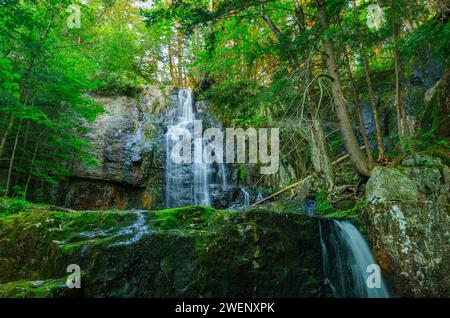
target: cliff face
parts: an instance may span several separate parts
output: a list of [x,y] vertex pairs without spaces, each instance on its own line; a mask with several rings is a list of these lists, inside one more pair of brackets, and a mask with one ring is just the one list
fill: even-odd
[[93,210],[114,208],[123,209],[137,208],[146,209],[161,207],[163,203],[164,171],[164,161],[161,151],[161,136],[164,130],[163,119],[164,99],[160,91],[149,86],[138,98],[132,98],[124,96],[114,97],[93,97],[97,102],[105,106],[106,112],[97,118],[94,123],[87,125],[88,133],[86,139],[92,146],[91,150],[100,164],[94,168],[75,163],[69,181],[64,183],[58,199],[65,206],[82,210]]
[[449,199],[450,175],[448,167],[433,158],[416,156],[405,160],[401,166],[397,168],[376,167],[366,187],[366,193],[369,203],[364,212],[367,227],[368,237],[373,247],[373,252],[389,282],[393,296],[422,297],[447,297],[450,293],[450,282],[448,278],[450,274],[450,216]]
[[[81,163],[76,159],[66,165],[70,172],[69,178],[60,181],[57,186],[50,185],[38,180],[32,180],[33,184],[27,199],[34,202],[45,202],[78,210],[137,209],[162,209],[165,205],[166,161],[166,137],[167,127],[173,125],[174,119],[181,116],[180,111],[179,88],[164,92],[154,87],[149,86],[136,97],[120,96],[92,96],[95,101],[104,106],[105,110],[93,123],[85,123],[86,134],[83,138],[92,146],[88,149],[99,163],[94,168]],[[238,170],[239,164],[229,165],[224,169],[216,163],[209,167],[217,173],[208,176],[211,205],[217,208],[226,208],[244,203],[242,192],[237,185],[239,181]],[[194,99],[193,106],[197,120],[202,120],[204,129],[223,126],[208,109],[212,106],[207,101]],[[192,172],[188,166],[180,166],[174,174],[181,179],[192,180]],[[189,195],[175,196],[180,205],[191,205],[192,195],[187,192]],[[256,201],[257,191],[248,187],[252,202]]]

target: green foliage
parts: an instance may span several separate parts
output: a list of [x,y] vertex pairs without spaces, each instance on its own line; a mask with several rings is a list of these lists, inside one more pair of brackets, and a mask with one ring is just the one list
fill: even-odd
[[450,49],[448,44],[448,40],[450,36],[450,27],[449,23],[437,23],[431,18],[425,23],[421,24],[418,28],[408,35],[402,48],[402,53],[412,57],[419,51],[425,48],[432,48],[435,58],[439,58],[447,63],[448,63],[448,57],[450,54]]
[[[99,165],[90,152],[90,146],[84,139],[86,123],[94,121],[104,108],[89,97],[93,93],[133,95],[153,76],[154,65],[147,53],[147,42],[143,41],[147,32],[144,23],[138,15],[140,9],[132,7],[128,1],[93,0],[86,4],[76,1],[81,10],[81,28],[70,29],[66,22],[69,14],[65,10],[74,1],[9,1],[0,7],[0,127],[6,144],[0,152],[5,163],[12,161],[12,172],[16,177],[11,179],[17,182],[7,189],[8,195],[24,196],[36,180],[56,185],[60,179],[69,175],[74,162],[84,163],[89,167]],[[18,144],[14,142],[17,135]]]
[[240,184],[245,184],[247,183],[248,175],[247,166],[244,164],[239,164],[238,169],[239,180]]
[[342,137],[340,136],[334,137],[336,138],[331,139],[329,144],[332,151],[339,152],[344,146],[344,141]]
[[9,199],[1,198],[0,203],[0,217],[3,216],[14,214],[20,212],[26,211],[28,209],[29,203],[21,198],[17,198]]
[[0,85],[1,91],[5,91],[11,94],[14,98],[18,98],[20,96],[19,91],[19,86],[18,81],[21,77],[20,74],[13,72],[13,68],[9,59],[0,58]]
[[450,166],[450,144],[447,139],[440,139],[436,137],[433,130],[430,131],[420,132],[415,138],[409,141],[409,143],[416,153],[430,155],[430,156],[440,158],[444,164]]
[[316,195],[316,212],[320,215],[324,217],[332,218],[340,220],[346,220],[359,221],[359,211],[363,209],[367,206],[367,200],[361,200],[356,202],[353,207],[346,209],[335,209],[332,204],[328,199],[328,193],[324,190],[319,190]]
[[25,194],[22,187],[20,185],[16,185],[12,187],[12,192],[13,196],[22,198],[24,195]]
[[333,213],[333,208],[332,204],[328,201],[328,194],[326,191],[322,190],[323,191],[318,191],[316,195],[316,212],[317,212],[321,215],[326,215],[332,213]]
[[[206,98],[212,101],[214,113],[227,125],[249,127],[279,126],[283,135],[280,154],[289,162],[296,162],[307,155],[304,147],[296,147],[305,139],[309,138],[308,110],[319,115],[327,124],[327,133],[337,128],[339,120],[332,112],[333,106],[329,83],[319,78],[326,72],[323,57],[323,39],[327,38],[332,40],[348,104],[354,103],[352,91],[345,65],[347,56],[356,86],[358,98],[362,106],[370,103],[360,48],[367,58],[375,95],[380,101],[378,107],[382,118],[385,113],[391,113],[395,98],[395,81],[393,49],[393,30],[395,25],[400,25],[399,43],[402,78],[401,96],[404,101],[413,97],[417,100],[423,99],[423,91],[405,90],[409,67],[414,68],[423,61],[422,51],[431,52],[433,57],[439,57],[443,61],[448,60],[448,24],[436,22],[436,18],[439,8],[421,1],[412,3],[402,0],[377,2],[384,12],[384,20],[379,28],[370,28],[367,22],[368,10],[373,1],[325,1],[331,24],[325,33],[317,22],[318,14],[314,1],[307,3],[301,2],[301,14],[295,1],[266,1],[262,7],[260,2],[227,0],[216,3],[212,11],[208,12],[206,1],[175,1],[170,7],[161,2],[154,8],[145,12],[149,28],[156,30],[164,23],[171,25],[182,24],[181,30],[191,36],[188,69],[191,83]],[[341,154],[344,147],[343,137],[337,135],[329,142],[332,157]],[[385,138],[386,144],[398,144],[398,135],[392,129]],[[420,102],[416,102],[411,107],[411,113],[424,109]],[[271,21],[272,25],[263,18],[263,11]],[[358,122],[355,112],[353,122]],[[305,171],[296,171],[299,176]],[[413,148],[411,144],[404,148]]]
[[95,79],[101,82],[96,90],[100,93],[110,95],[133,95],[138,92],[146,82],[145,76],[136,71],[140,67],[136,57],[143,54],[143,47],[139,45],[139,38],[135,31],[120,25],[106,25],[101,29],[100,34],[96,36],[101,38],[101,43],[95,53],[95,57],[97,60],[97,66],[95,72]]

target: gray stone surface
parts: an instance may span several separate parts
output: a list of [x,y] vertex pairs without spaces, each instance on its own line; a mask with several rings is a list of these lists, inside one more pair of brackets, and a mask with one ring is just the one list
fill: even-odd
[[418,191],[416,183],[405,174],[398,170],[399,169],[378,166],[374,168],[370,178],[366,186],[366,198],[370,203],[392,201],[418,201]]
[[[385,273],[394,296],[409,297],[448,297],[450,293],[450,220],[449,191],[450,182],[448,166],[425,165],[420,160],[406,167],[392,168],[378,167],[374,170],[366,188],[366,194],[370,204],[363,210],[363,216],[366,222],[367,235],[372,245],[374,255]],[[431,156],[427,162],[437,162]]]
[[372,244],[373,252],[387,279],[393,296],[410,297],[448,297],[450,293],[450,227],[449,206],[429,202],[425,203],[419,202],[414,203],[398,202],[386,202],[382,203],[371,204],[365,209],[364,214],[367,224],[368,237]]
[[100,115],[93,123],[86,123],[87,133],[86,140],[92,146],[90,150],[98,161],[100,165],[92,167],[76,162],[73,167],[71,177],[62,190],[62,201],[65,206],[77,209],[104,209],[117,208],[121,209],[138,208],[148,209],[162,207],[163,203],[164,159],[163,155],[164,149],[161,138],[164,132],[165,104],[163,93],[154,87],[148,87],[136,98],[124,96],[93,96],[94,99],[105,107],[105,113]]

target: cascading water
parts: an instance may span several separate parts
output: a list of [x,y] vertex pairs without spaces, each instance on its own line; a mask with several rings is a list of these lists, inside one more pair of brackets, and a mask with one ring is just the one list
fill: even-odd
[[241,188],[241,191],[243,195],[244,201],[243,199],[244,203],[243,201],[245,207],[251,206],[250,205],[250,195],[248,191],[244,188]]
[[262,193],[258,193],[256,198],[256,202],[258,202],[264,199],[264,197]]
[[[179,207],[191,205],[206,206],[211,206],[211,186],[217,186],[218,182],[223,187],[227,185],[226,176],[225,164],[210,164],[201,159],[201,163],[197,163],[194,159],[194,151],[192,151],[191,158],[191,163],[177,163],[172,160],[171,155],[176,144],[180,142],[180,129],[188,130],[191,134],[191,136],[195,136],[194,131],[194,122],[197,118],[194,108],[192,91],[189,89],[179,89],[176,104],[175,112],[169,123],[168,131],[166,135],[166,189],[165,204],[167,208]],[[195,145],[201,145],[201,150],[209,145],[210,141],[201,137],[193,139],[191,149],[195,149]]]
[[[372,264],[376,264],[369,247],[367,243],[361,234],[354,225],[347,221],[342,221],[330,220],[328,221],[320,221],[320,231],[323,261],[325,283],[330,289],[332,296],[340,298],[346,297],[365,298],[385,298],[389,297],[388,290],[380,273],[380,285],[370,289],[367,280],[372,272],[368,270]],[[326,224],[327,230],[325,234],[324,227]]]
[[[218,190],[223,189],[227,186],[225,164],[210,164],[203,161],[197,164],[194,159],[195,153],[191,154],[191,163],[182,164],[171,161],[171,154],[175,145],[180,142],[180,128],[187,130],[194,136],[194,122],[197,116],[194,110],[192,91],[188,89],[180,89],[177,96],[175,112],[171,118],[166,136],[166,208],[194,205],[211,206],[211,194]],[[376,263],[366,242],[361,234],[350,222],[331,220],[320,220],[320,231],[322,250],[325,282],[334,297],[375,297],[379,298],[390,297],[382,277],[379,288],[369,288],[367,280],[371,272],[367,273],[368,266]],[[209,140],[197,137],[192,141],[191,148],[195,149],[194,145],[201,145],[203,150],[206,146],[211,146]],[[242,197],[244,206],[250,206],[251,202],[250,195],[246,188],[241,188]],[[315,204],[305,203],[304,209],[310,215],[314,214]],[[258,195],[257,201],[261,199],[263,195]],[[136,235],[141,235],[138,231]]]

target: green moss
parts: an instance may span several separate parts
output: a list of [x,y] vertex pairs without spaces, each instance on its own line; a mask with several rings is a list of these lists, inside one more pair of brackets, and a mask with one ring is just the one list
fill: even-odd
[[0,197],[0,217],[20,212],[21,211],[26,211],[30,209],[30,207],[40,207],[45,205],[39,204],[33,204],[27,201],[20,198],[16,198]]
[[[78,264],[82,270],[82,291],[77,292],[87,297],[118,297],[122,296],[159,297],[169,296],[183,297],[245,295],[266,296],[311,295],[320,294],[320,283],[308,282],[307,275],[318,277],[320,266],[317,221],[302,214],[272,212],[263,207],[246,211],[223,211],[205,207],[189,207],[139,213],[122,211],[88,212],[71,212],[51,211],[31,205],[27,210],[0,217],[0,295],[7,297],[52,297],[71,296],[74,291],[64,288],[64,281],[52,279],[66,275],[67,264]],[[130,239],[143,230],[143,236],[129,244]],[[134,225],[143,218],[147,228]]]
[[0,284],[0,298],[46,298],[55,297],[60,289],[65,287],[65,279],[60,279],[58,280],[34,281],[24,281],[24,280]]
[[160,230],[179,230],[183,229],[192,230],[207,230],[207,226],[211,219],[211,218],[221,216],[232,212],[233,211],[218,210],[208,207],[187,206],[189,207],[185,207],[163,210],[153,212],[155,216],[148,221],[148,225],[159,229]]
[[367,206],[367,201],[363,200],[357,201],[353,206],[347,202],[345,202],[346,207],[344,209],[344,203],[340,209],[336,209],[333,205],[328,199],[328,193],[325,191],[319,191],[316,196],[316,213],[324,217],[333,218],[339,220],[349,220],[359,222],[359,212]]
[[117,211],[113,212],[76,212],[65,215],[63,229],[61,237],[66,242],[70,243],[82,241],[90,237],[96,237],[95,232],[100,233],[111,233],[119,230],[124,227],[132,225],[136,220],[137,216],[136,213],[130,212]]
[[137,218],[137,214],[133,212],[116,211],[100,212],[70,212],[50,211],[41,206],[26,203],[25,210],[6,215],[0,216],[0,260],[0,272],[9,274],[0,275],[0,282],[50,278],[56,274],[60,275],[70,261],[76,263],[85,244],[92,245],[107,244],[102,240],[111,240],[121,229],[134,224]]
[[316,220],[303,214],[274,212],[263,208],[232,213],[221,218],[210,218],[210,232],[206,235],[198,237],[194,246],[196,254],[194,265],[198,270],[198,274],[194,283],[200,287],[199,294],[203,297],[224,297],[228,294],[240,296],[269,297],[275,294],[280,295],[289,294],[289,290],[295,290],[295,294],[307,294],[311,295],[319,293],[321,281],[308,279],[311,277],[320,277],[320,273],[306,268],[304,261],[317,262],[317,266],[320,270],[320,248],[318,244],[318,224]]

